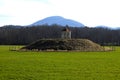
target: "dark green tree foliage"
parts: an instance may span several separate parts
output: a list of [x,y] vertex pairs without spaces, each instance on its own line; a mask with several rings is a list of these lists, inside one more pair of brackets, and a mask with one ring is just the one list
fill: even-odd
[[[25,45],[35,41],[39,39],[50,39],[48,38],[52,39],[61,38],[61,30],[66,26],[62,26],[56,25],[55,24],[50,26],[49,25],[33,26],[29,27],[23,26],[15,26],[11,25],[2,27],[0,27],[0,45],[10,45],[8,44],[17,45]],[[72,32],[72,38],[78,39],[77,38],[89,39],[93,41],[102,45],[109,44],[111,43],[115,45],[120,45],[120,29],[115,30],[106,28],[95,28],[81,27],[83,28],[75,27],[70,27],[70,28]]]

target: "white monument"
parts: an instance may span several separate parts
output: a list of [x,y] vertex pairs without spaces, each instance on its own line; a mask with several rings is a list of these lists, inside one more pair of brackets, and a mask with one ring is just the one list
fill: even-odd
[[67,27],[65,27],[62,31],[61,38],[64,39],[71,39],[71,30]]

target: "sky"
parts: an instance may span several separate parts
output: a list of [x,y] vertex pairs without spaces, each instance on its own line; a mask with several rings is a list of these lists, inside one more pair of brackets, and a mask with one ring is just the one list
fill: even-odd
[[61,16],[68,19],[72,19],[76,21],[80,22],[86,26],[93,27],[101,25],[107,26],[115,28],[116,27],[120,27],[120,8],[120,0],[0,0],[0,26],[7,25],[29,25],[37,21],[50,16]]

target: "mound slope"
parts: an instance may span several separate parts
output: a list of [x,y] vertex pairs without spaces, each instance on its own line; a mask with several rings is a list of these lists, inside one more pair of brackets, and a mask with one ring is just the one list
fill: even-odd
[[43,39],[39,40],[35,42],[34,42],[27,46],[22,48],[22,49],[31,50],[35,50],[33,49],[40,50],[50,50],[54,51],[58,50],[56,51],[63,50],[78,51],[103,51],[104,50],[103,47],[102,47],[98,44],[91,41],[87,39]]

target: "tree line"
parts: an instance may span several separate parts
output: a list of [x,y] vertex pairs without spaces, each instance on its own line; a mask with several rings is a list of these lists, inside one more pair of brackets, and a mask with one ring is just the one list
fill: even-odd
[[[52,39],[61,38],[61,32],[64,27],[65,27],[67,26],[62,26],[54,24],[54,25],[49,26],[49,25],[32,26],[28,27],[29,26],[19,26],[9,25],[2,27],[0,27],[0,45],[25,45],[30,44],[30,43],[40,39],[48,39],[48,38]],[[97,28],[81,27],[69,27],[72,33],[72,38],[76,39],[80,38],[87,39],[91,40],[102,45],[120,45],[120,29],[116,29],[102,28],[101,27]]]

